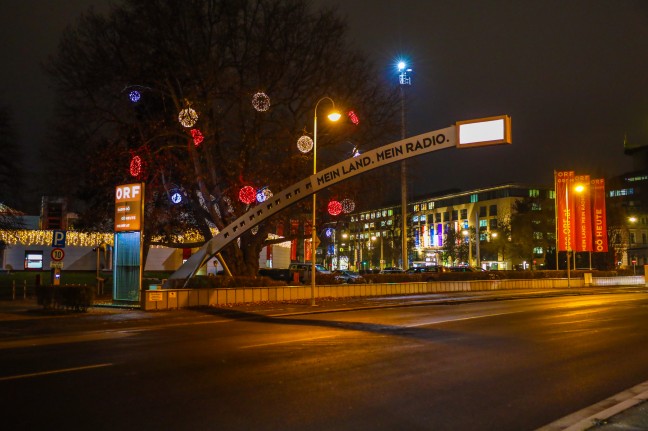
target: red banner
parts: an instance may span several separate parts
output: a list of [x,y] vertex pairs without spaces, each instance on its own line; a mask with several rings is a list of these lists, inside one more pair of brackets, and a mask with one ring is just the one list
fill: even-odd
[[555,173],[556,201],[557,223],[557,241],[558,251],[570,251],[574,249],[575,237],[575,221],[573,216],[573,196],[570,197],[569,191],[574,181],[574,171],[559,171]]
[[592,209],[593,231],[593,252],[608,252],[608,245],[606,219],[605,190],[605,179],[591,179],[592,197]]
[[590,188],[590,175],[580,175],[575,177],[575,181],[573,186],[569,192],[574,201],[575,235],[574,251],[581,252],[588,251],[592,251],[592,234]]

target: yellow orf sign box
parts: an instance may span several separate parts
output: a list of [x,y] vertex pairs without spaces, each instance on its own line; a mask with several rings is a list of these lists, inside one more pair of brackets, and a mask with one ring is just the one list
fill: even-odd
[[115,232],[136,231],[141,231],[141,222],[143,218],[143,207],[144,185],[143,183],[130,184],[120,185],[116,187],[115,198]]

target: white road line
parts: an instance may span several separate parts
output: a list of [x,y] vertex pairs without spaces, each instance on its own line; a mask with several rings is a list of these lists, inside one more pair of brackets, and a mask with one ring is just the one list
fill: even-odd
[[123,331],[104,331],[96,332],[92,332],[88,332],[73,334],[66,334],[42,337],[0,341],[0,350],[5,349],[42,346],[48,345],[74,343],[127,337],[134,334]]
[[111,366],[114,364],[110,363],[105,363],[103,364],[98,364],[79,367],[70,368],[40,372],[20,375],[8,376],[4,377],[0,377],[0,381],[4,381],[20,379],[42,376],[47,375],[78,371],[89,369]]
[[317,337],[313,337],[293,340],[288,340],[276,342],[259,344],[254,345],[242,346],[241,349],[246,349],[259,347],[263,347],[275,345],[294,343],[305,342],[322,339],[331,338],[339,336],[339,334],[333,334],[329,335]]
[[410,327],[428,326],[445,323],[478,319],[483,318],[505,315],[521,313],[526,311],[515,311],[513,312],[506,312],[475,316],[472,316],[460,318],[456,318],[441,320],[437,320],[420,323],[408,325],[403,325],[403,327],[412,328]]

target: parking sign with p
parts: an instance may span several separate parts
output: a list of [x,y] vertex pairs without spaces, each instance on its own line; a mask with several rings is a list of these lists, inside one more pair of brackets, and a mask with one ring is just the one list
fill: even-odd
[[65,247],[66,237],[66,231],[64,230],[53,230],[53,235],[51,247],[59,248],[63,248]]

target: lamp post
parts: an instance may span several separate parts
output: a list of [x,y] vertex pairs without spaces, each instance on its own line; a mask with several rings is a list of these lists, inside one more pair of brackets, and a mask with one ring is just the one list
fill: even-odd
[[[401,231],[402,241],[401,246],[402,266],[403,270],[408,270],[407,231],[407,171],[406,162],[404,159],[401,163],[400,181],[401,179]],[[398,66],[399,85],[401,104],[401,139],[405,139],[406,130],[405,117],[405,86],[411,85],[411,75],[412,69],[408,67],[404,61],[399,61]]]
[[[570,257],[572,249],[571,248],[571,209],[569,205],[569,192],[570,188],[569,183],[565,189],[566,207],[566,223],[569,228],[569,238],[567,242],[567,251],[566,249],[567,257],[567,278],[568,288],[570,288],[571,264]],[[580,193],[585,189],[580,183],[574,187],[575,192]]]
[[[316,193],[313,193],[312,204],[311,247],[311,258],[312,262],[311,271],[311,306],[315,306],[315,296],[314,296],[316,281],[316,251],[317,247],[316,242],[317,237],[316,232]],[[317,109],[320,103],[325,100],[330,101],[333,106],[333,111],[327,115],[330,121],[337,121],[341,116],[340,112],[335,111],[335,102],[329,97],[325,96],[318,100],[315,106],[314,111],[313,142],[313,175],[317,175]]]

